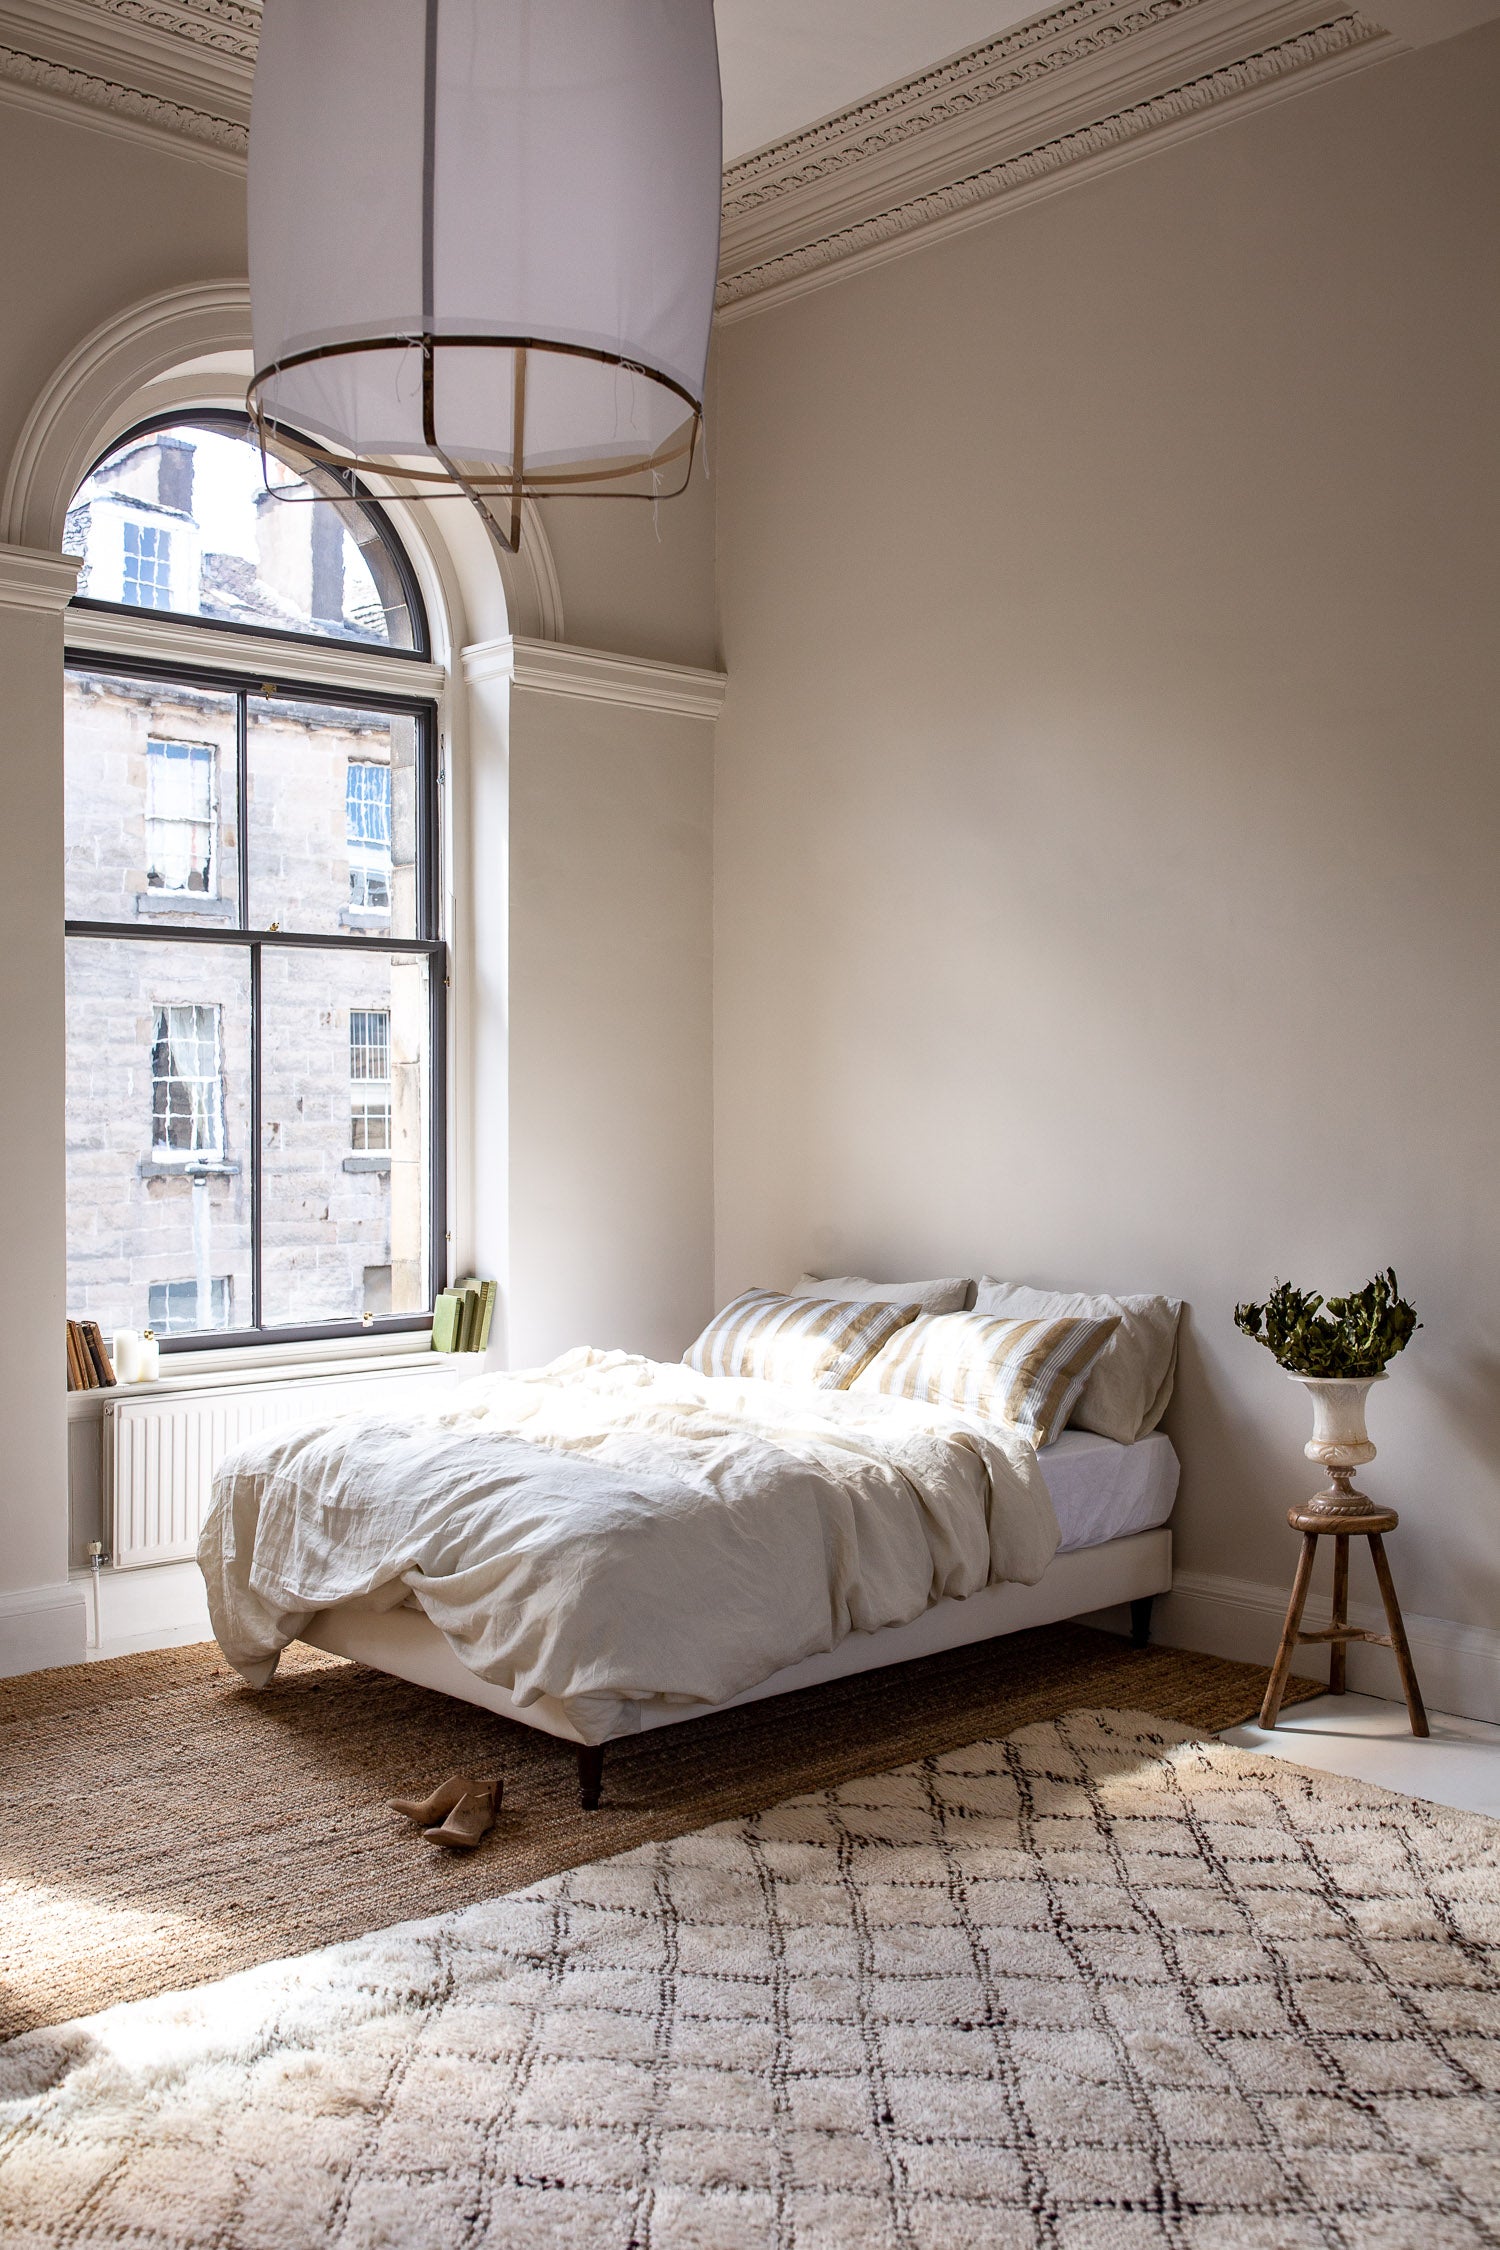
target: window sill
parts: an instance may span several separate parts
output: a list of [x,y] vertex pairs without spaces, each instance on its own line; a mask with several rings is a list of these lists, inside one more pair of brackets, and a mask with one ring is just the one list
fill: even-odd
[[142,1157],[137,1166],[138,1176],[145,1179],[153,1178],[232,1177],[240,1174],[241,1166],[237,1160],[209,1159],[185,1154],[179,1157]]
[[106,1402],[132,1396],[172,1396],[225,1387],[245,1388],[343,1378],[356,1374],[409,1374],[451,1369],[454,1374],[473,1373],[482,1362],[476,1355],[435,1354],[430,1347],[430,1332],[414,1332],[410,1342],[389,1337],[357,1337],[282,1345],[272,1344],[162,1355],[162,1374],[156,1382],[120,1384],[108,1389],[66,1393],[69,1421],[102,1413]]
[[135,894],[135,909],[138,917],[167,918],[181,920],[186,929],[204,921],[229,922],[236,918],[232,902],[205,894],[183,893],[153,889]]
[[342,1160],[342,1169],[347,1173],[389,1173],[392,1167],[391,1153],[359,1152],[345,1156]]
[[339,927],[369,935],[391,935],[391,916],[390,909],[365,909],[347,907],[340,910]]

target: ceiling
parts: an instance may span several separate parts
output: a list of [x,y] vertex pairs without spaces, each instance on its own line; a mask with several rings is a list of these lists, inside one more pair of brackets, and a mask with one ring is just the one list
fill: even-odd
[[1039,11],[1038,0],[715,0],[724,106],[724,154],[729,162],[1001,33]]

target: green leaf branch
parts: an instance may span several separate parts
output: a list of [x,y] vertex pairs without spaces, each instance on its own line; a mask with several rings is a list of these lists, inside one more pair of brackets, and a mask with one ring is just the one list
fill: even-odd
[[1278,1363],[1291,1374],[1329,1379],[1377,1377],[1408,1342],[1419,1324],[1413,1306],[1401,1297],[1395,1271],[1389,1267],[1353,1295],[1326,1299],[1278,1280],[1265,1304],[1245,1303],[1235,1306],[1235,1325],[1271,1350]]

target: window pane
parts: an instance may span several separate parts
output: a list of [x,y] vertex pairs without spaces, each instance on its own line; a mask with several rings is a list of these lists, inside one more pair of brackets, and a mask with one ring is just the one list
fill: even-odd
[[77,938],[68,941],[67,1057],[68,1309],[71,1317],[97,1320],[107,1337],[114,1328],[154,1326],[161,1334],[248,1326],[251,1317],[249,1115],[249,957],[236,948]]
[[72,919],[221,925],[238,921],[236,699],[231,695],[101,672],[65,672],[66,911]]
[[85,557],[78,592],[86,598],[201,617],[208,621],[410,649],[418,644],[400,573],[378,519],[324,473],[271,457],[265,467],[246,421],[228,416],[184,423],[129,439],[104,459],[80,488],[67,519],[66,550]]
[[264,1323],[268,1326],[323,1324],[371,1315],[421,1313],[430,1309],[428,1170],[430,1080],[428,963],[423,958],[266,946],[262,959],[262,1154]]
[[410,717],[289,699],[254,697],[249,705],[249,916],[255,927],[318,932],[348,931],[405,937],[416,936],[416,787],[417,721]]

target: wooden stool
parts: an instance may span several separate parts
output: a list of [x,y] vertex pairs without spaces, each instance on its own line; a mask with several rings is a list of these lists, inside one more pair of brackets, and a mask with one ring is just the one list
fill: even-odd
[[[1258,1719],[1262,1729],[1274,1729],[1297,1645],[1330,1642],[1330,1693],[1345,1693],[1346,1643],[1358,1640],[1392,1648],[1395,1655],[1414,1736],[1428,1737],[1429,1727],[1382,1538],[1399,1520],[1394,1510],[1379,1507],[1352,1486],[1352,1468],[1331,1467],[1332,1488],[1315,1496],[1305,1507],[1289,1511],[1288,1524],[1304,1537],[1278,1653]],[[1382,1636],[1347,1623],[1348,1546],[1351,1535],[1367,1537],[1390,1632]],[[1303,1632],[1300,1628],[1320,1536],[1336,1538],[1331,1622],[1327,1628]]]

